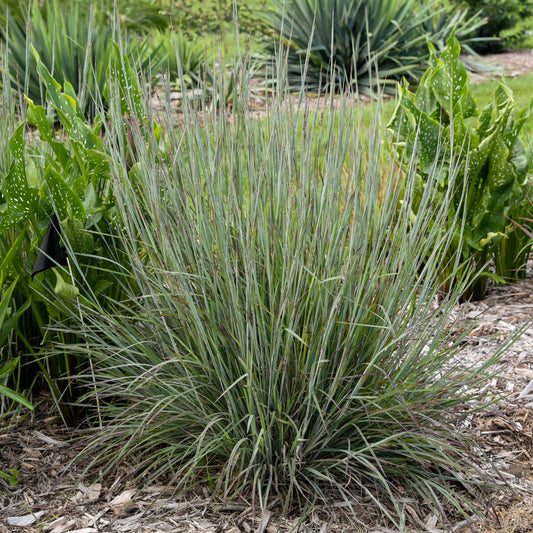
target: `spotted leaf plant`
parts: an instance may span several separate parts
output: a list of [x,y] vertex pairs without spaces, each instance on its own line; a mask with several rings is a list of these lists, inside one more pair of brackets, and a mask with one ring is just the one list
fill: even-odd
[[9,148],[12,157],[12,161],[8,173],[0,182],[0,196],[2,207],[0,214],[0,233],[8,229],[10,226],[28,218],[37,198],[36,191],[29,186],[26,175],[26,171],[24,161],[24,151],[25,147],[24,136],[24,125],[20,125],[9,139]]
[[[28,129],[25,123],[17,126],[8,143],[10,166],[0,178],[0,249],[7,256],[13,255],[12,265],[18,263],[19,272],[26,271],[27,275],[20,276],[11,298],[17,310],[27,301],[32,302],[28,312],[17,319],[34,325],[31,336],[25,323],[17,325],[23,351],[34,355],[56,399],[65,401],[59,406],[68,423],[76,421],[67,404],[75,397],[74,377],[79,372],[78,361],[73,361],[66,349],[63,358],[42,358],[40,354],[46,349],[45,339],[51,334],[48,329],[54,318],[61,318],[61,307],[55,304],[54,299],[68,306],[79,306],[80,288],[84,287],[96,293],[109,288],[105,271],[101,266],[101,257],[106,246],[105,240],[110,234],[114,203],[110,181],[111,175],[107,152],[103,145],[101,118],[91,125],[84,115],[71,84],[67,82],[62,86],[53,78],[34,50],[36,58],[37,70],[46,92],[46,109],[27,98],[27,124],[34,128],[39,138],[28,142]],[[41,275],[35,282],[29,277],[50,218],[54,212],[61,223],[63,244],[68,249],[71,262],[70,272],[58,267]]]
[[[469,88],[469,74],[460,59],[460,44],[452,33],[439,59],[433,46],[429,43],[430,65],[414,93],[405,82],[400,89],[400,99],[389,125],[393,134],[399,157],[404,161],[416,161],[421,196],[429,175],[436,167],[441,175],[440,183],[443,195],[453,187],[454,200],[450,214],[450,223],[455,225],[455,255],[473,274],[473,282],[464,297],[478,299],[483,298],[488,277],[492,277],[501,283],[506,278],[519,277],[530,247],[513,222],[513,218],[520,217],[528,204],[527,198],[532,185],[527,173],[530,166],[524,145],[519,135],[529,114],[529,108],[517,110],[513,96],[503,79],[493,93],[490,103],[480,112]],[[448,179],[457,172],[464,180],[464,187]],[[490,267],[491,259],[496,259],[496,273]]]
[[62,127],[62,133],[66,138],[58,140],[54,132],[54,116],[28,98],[27,121],[37,128],[40,138],[48,144],[51,150],[45,153],[44,181],[40,196],[51,200],[61,221],[71,217],[84,222],[91,215],[93,224],[103,216],[105,201],[110,201],[110,188],[107,181],[110,176],[108,157],[102,145],[102,140],[99,134],[103,122],[97,119],[95,125],[91,126],[83,114],[71,84],[66,80],[62,91],[61,86],[50,74],[46,67],[37,57],[37,71],[46,88],[47,103],[52,107]]

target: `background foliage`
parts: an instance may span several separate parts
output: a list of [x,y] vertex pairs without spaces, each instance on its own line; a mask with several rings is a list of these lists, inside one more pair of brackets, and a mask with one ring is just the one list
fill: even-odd
[[[409,0],[322,0],[291,0],[287,3],[274,0],[272,4],[275,8],[268,12],[268,21],[278,39],[273,41],[269,36],[265,43],[266,62],[276,56],[276,50],[280,45],[287,46],[287,74],[290,85],[297,89],[303,83],[309,92],[339,91],[349,87],[362,93],[372,93],[384,86],[394,92],[395,82],[405,77],[412,81],[418,80],[427,65],[427,38],[439,44],[445,42],[455,25],[465,41],[482,22],[475,17],[467,17],[465,12],[455,13],[452,17],[445,7],[440,7],[436,12],[434,4]],[[276,76],[275,71],[271,71],[271,76]]]
[[531,24],[533,13],[533,2],[529,0],[450,0],[451,4],[457,8],[467,7],[470,13],[479,13],[487,22],[477,30],[477,35],[486,39],[475,42],[472,46],[479,52],[496,52],[511,47],[519,47],[526,37],[525,30],[532,30]]

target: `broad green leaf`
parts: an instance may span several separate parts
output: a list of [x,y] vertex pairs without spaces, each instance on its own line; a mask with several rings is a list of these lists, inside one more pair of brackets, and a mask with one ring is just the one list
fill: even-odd
[[430,80],[435,96],[441,106],[446,112],[449,117],[453,117],[458,109],[461,99],[465,98],[468,90],[469,78],[466,69],[459,59],[460,53],[460,46],[458,41],[453,34],[447,42],[447,46],[442,52],[439,64],[435,69]]
[[528,166],[528,159],[525,145],[521,139],[517,138],[512,148],[511,156],[511,160],[515,167],[517,174],[527,176]]
[[63,90],[64,94],[72,99],[75,103],[76,110],[77,112],[77,116],[81,121],[85,122],[86,120],[80,107],[78,103],[78,98],[76,93],[71,83],[67,80],[65,80],[63,86]]
[[5,396],[22,405],[29,409],[33,410],[33,406],[25,397],[18,393],[12,390],[7,387],[0,384],[0,396]]
[[77,106],[76,99],[62,92],[60,83],[55,80],[41,60],[37,52],[33,49],[35,53],[37,61],[37,71],[46,88],[47,99],[53,106],[56,110],[59,116],[63,126],[67,129],[71,129],[77,117]]
[[[11,299],[16,285],[18,281],[18,277],[16,280],[11,283],[9,287],[5,290],[2,296],[2,300],[0,302],[0,328],[2,325],[6,319],[10,311]],[[0,377],[2,376],[1,369],[0,371]]]
[[[515,151],[517,142],[520,141],[521,142],[518,136],[524,125],[529,116],[529,108],[525,108],[517,112],[514,117],[509,120],[505,128],[504,133],[502,137],[507,147],[511,151]],[[512,154],[513,157],[516,154]]]
[[17,238],[10,247],[9,249],[2,259],[0,266],[0,274],[6,274],[14,270],[17,272],[19,271],[18,265],[14,265],[14,262],[17,257],[27,231],[26,225],[21,231]]
[[57,268],[52,268],[56,276],[56,284],[54,289],[54,293],[59,297],[68,300],[76,298],[79,296],[79,289],[75,286],[69,283],[65,282],[61,274]]
[[65,241],[68,241],[73,251],[76,253],[88,254],[93,252],[95,248],[94,241],[92,234],[85,230],[81,220],[74,218],[69,218],[61,222]]
[[22,306],[17,308],[15,312],[11,312],[10,316],[7,317],[0,325],[0,346],[4,345],[4,344],[10,333],[14,331],[20,318],[25,311],[30,307],[31,303],[31,299],[28,299]]
[[21,221],[27,219],[30,214],[32,205],[36,197],[36,192],[28,186],[25,169],[24,152],[25,145],[24,138],[24,131],[25,125],[21,124],[13,134],[9,141],[9,148],[14,160],[8,173],[0,183],[0,188],[6,202],[6,208],[5,208],[0,221],[0,231],[3,231],[13,224]]
[[126,113],[130,116],[136,117],[142,121],[144,116],[144,109],[142,99],[142,94],[134,71],[127,57],[121,51],[118,45],[114,43],[116,63],[113,72],[117,77],[120,90],[121,106],[122,114]]
[[60,220],[63,220],[69,217],[73,217],[84,221],[86,217],[85,209],[82,201],[75,193],[67,183],[63,177],[52,165],[48,165],[45,172],[45,176],[47,191],[54,207]]
[[[67,81],[65,81],[63,92],[59,83],[53,78],[44,64],[38,58],[37,69],[38,73],[44,83],[47,90],[47,97],[50,102],[56,111],[61,122],[71,141],[76,141],[82,145],[84,149],[92,149],[100,146],[100,140],[93,132],[82,113],[78,104],[75,92],[71,84]],[[80,160],[84,161],[83,153]],[[42,123],[42,117],[38,117]]]
[[59,163],[65,172],[71,162],[71,156],[64,146],[64,143],[56,141],[53,132],[53,120],[46,115],[45,109],[41,106],[35,105],[30,99],[26,98],[28,105],[27,119],[29,123],[37,127],[41,140],[49,143]]
[[495,239],[499,237],[503,237],[504,235],[503,233],[499,232],[488,232],[485,238],[481,239],[479,244],[481,248],[485,246],[489,243]]
[[25,98],[28,105],[27,110],[27,122],[37,127],[41,140],[49,143],[55,140],[53,132],[53,122],[46,114],[45,108],[39,105],[35,105],[33,101],[27,97]]
[[89,148],[88,146],[72,138],[71,143],[79,158],[83,173],[87,175],[90,180],[96,181],[100,179],[110,177],[110,172],[109,159],[107,154],[101,150]]
[[440,124],[431,118],[425,113],[421,113],[419,120],[419,127],[416,141],[419,147],[420,163],[421,167],[426,171],[429,171],[430,167],[434,164],[439,152],[439,146],[442,140],[441,133],[442,128]]
[[495,190],[509,184],[513,179],[515,174],[514,165],[509,162],[511,155],[502,138],[498,136],[491,144],[490,158],[488,174],[488,186],[491,190]]
[[85,190],[84,198],[83,202],[86,212],[89,213],[98,209],[101,207],[101,200],[93,184],[94,183],[89,183]]

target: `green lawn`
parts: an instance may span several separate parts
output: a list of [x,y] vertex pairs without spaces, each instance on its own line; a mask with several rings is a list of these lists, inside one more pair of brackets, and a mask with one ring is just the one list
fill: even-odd
[[[172,16],[174,26],[205,39],[207,46],[217,48],[220,43],[222,44],[224,55],[230,55],[234,52],[235,34],[233,6],[233,0],[161,0],[161,4]],[[264,17],[268,0],[237,0],[237,13],[239,25],[239,43],[243,52],[248,47],[253,50],[257,47],[257,39],[261,33],[261,26],[265,24]]]
[[[532,97],[531,88],[533,81],[533,74],[529,74],[513,78],[505,78],[505,82],[512,91],[518,108],[521,109],[529,105]],[[500,81],[496,80],[472,85],[472,92],[479,107],[483,107],[489,100],[491,94],[497,86]],[[524,127],[524,132],[529,135],[533,131],[533,116],[530,116]]]
[[[505,78],[505,82],[512,91],[517,105],[517,109],[521,109],[529,106],[532,96],[531,87],[533,84],[533,74],[529,74],[513,78]],[[472,93],[480,111],[489,103],[492,93],[498,85],[499,80],[471,84]],[[388,121],[391,117],[394,111],[396,104],[396,99],[390,98],[380,103],[382,110],[382,116],[383,120]],[[363,122],[368,125],[375,115],[375,105],[369,103],[363,111]],[[525,123],[523,131],[529,138],[533,135],[533,112]]]
[[[364,127],[371,129],[379,113],[379,120],[383,128],[388,123],[392,116],[396,107],[397,101],[394,97],[387,97],[386,99],[374,102],[366,103],[361,106],[362,120]],[[528,106],[532,95],[531,94],[530,88],[533,83],[533,74],[504,80],[511,89],[517,104],[516,109],[518,110]],[[500,81],[496,80],[472,84],[471,89],[480,112],[490,101],[491,95]],[[531,138],[533,135],[533,112],[524,125],[522,137]],[[341,121],[344,111],[335,112],[334,128]],[[300,135],[302,135],[301,129],[303,126],[303,119],[300,124]],[[311,101],[309,105],[313,110],[313,102]],[[329,117],[329,112],[326,111],[325,117]],[[328,124],[328,120],[324,120],[324,124]]]

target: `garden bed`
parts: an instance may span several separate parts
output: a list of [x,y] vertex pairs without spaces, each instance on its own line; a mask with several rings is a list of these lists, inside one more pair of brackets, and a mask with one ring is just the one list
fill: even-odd
[[[199,489],[194,494],[176,495],[166,486],[145,486],[134,483],[132,473],[127,466],[120,466],[101,482],[91,484],[99,475],[94,470],[84,477],[84,462],[72,462],[89,438],[87,430],[68,433],[57,416],[51,415],[51,402],[44,397],[35,414],[19,419],[0,433],[0,470],[18,469],[17,485],[2,491],[0,498],[0,531],[42,531],[55,533],[105,531],[155,532],[160,531],[191,532],[263,532],[296,530],[300,517],[279,520],[275,500],[271,506],[272,512],[261,515],[251,502],[244,500],[225,505],[211,498],[207,490]],[[471,525],[458,518],[450,527],[450,531],[527,532],[533,530],[533,423],[531,415],[533,404],[533,328],[527,326],[533,307],[533,274],[530,269],[527,279],[509,287],[492,287],[486,299],[480,302],[463,304],[455,309],[460,317],[454,326],[460,335],[465,321],[476,320],[476,326],[465,340],[458,360],[466,365],[486,359],[524,325],[525,329],[519,340],[505,351],[498,364],[498,374],[482,392],[490,397],[501,392],[503,399],[468,420],[470,433],[477,443],[482,464],[493,463],[500,473],[501,489],[495,490],[486,501],[485,520],[473,518]],[[327,508],[317,506],[311,515],[302,520],[299,532],[356,531],[356,525],[349,524],[345,506],[340,503]],[[356,510],[357,518],[375,533],[393,531],[382,527],[380,517],[372,513],[366,501],[360,501]],[[420,531],[439,532],[435,515],[420,517],[415,515],[407,494],[401,501]],[[498,61],[533,69],[533,55],[530,63],[521,60],[523,51],[512,56],[497,56]],[[509,72],[518,72],[514,66]]]
[[490,66],[495,66],[494,72],[490,71],[484,74],[477,74],[472,76],[472,81],[483,81],[487,79],[497,79],[502,73],[507,77],[515,77],[533,72],[533,50],[529,49],[518,49],[499,54],[490,54],[483,56],[484,61]]
[[[91,472],[82,482],[84,463],[72,463],[86,438],[81,430],[70,436],[57,416],[51,416],[48,401],[44,399],[35,415],[22,418],[0,437],[0,470],[17,467],[19,484],[1,495],[0,504],[3,511],[0,521],[1,533],[13,531],[65,533],[80,530],[85,533],[106,531],[151,532],[184,532],[224,533],[291,531],[298,523],[297,517],[291,520],[279,521],[274,514],[266,517],[254,512],[250,502],[243,501],[225,506],[209,497],[207,490],[186,496],[174,495],[165,485],[145,487],[133,484],[128,469],[119,469],[101,483],[89,485],[98,472]],[[505,393],[505,397],[489,410],[479,413],[471,422],[470,431],[478,444],[480,456],[494,464],[501,474],[502,490],[494,492],[487,504],[485,521],[473,520],[474,530],[480,532],[525,533],[533,530],[533,392],[533,327],[528,325],[519,339],[503,355],[498,365],[499,377],[492,380],[486,394]],[[511,286],[491,288],[488,298],[480,302],[463,304],[456,309],[464,315],[456,326],[459,333],[464,320],[476,320],[477,326],[466,339],[460,358],[466,365],[487,358],[512,334],[527,324],[533,313],[533,271],[527,279]],[[298,531],[307,532],[346,531],[348,518],[341,507],[331,510],[318,507]],[[42,512],[39,520],[32,526],[19,527],[7,524],[8,519],[27,515]],[[379,519],[369,513],[366,522],[373,533],[393,533],[390,529],[380,528]],[[438,532],[434,517],[429,515],[418,531]],[[457,533],[471,531],[466,524],[458,522],[452,530]]]

